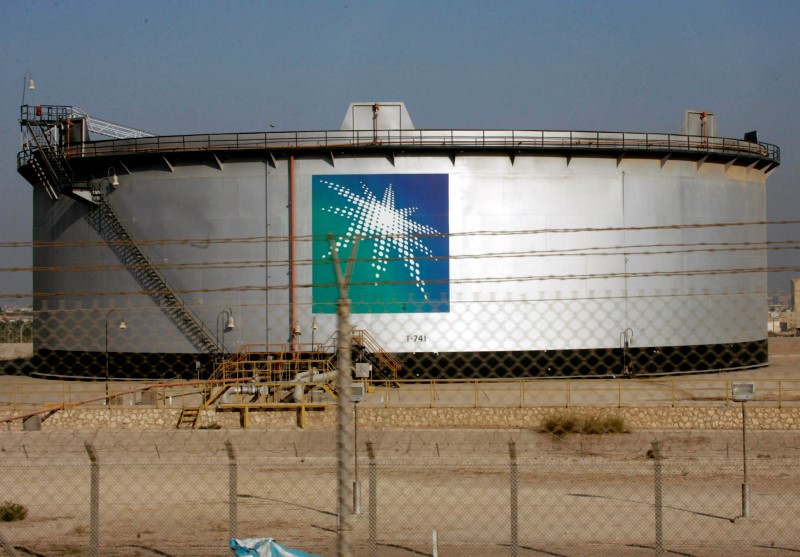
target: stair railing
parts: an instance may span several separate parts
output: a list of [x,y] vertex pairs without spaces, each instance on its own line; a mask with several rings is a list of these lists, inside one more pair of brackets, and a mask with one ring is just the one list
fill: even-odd
[[[90,211],[86,218],[98,231],[138,283],[145,289],[150,297],[176,326],[181,333],[199,350],[206,353],[222,354],[221,344],[214,334],[182,299],[177,295],[175,290],[157,270],[146,255],[141,251],[123,225],[104,194],[99,189],[93,189],[92,197],[97,206]],[[109,239],[108,228],[109,224],[114,235]]]

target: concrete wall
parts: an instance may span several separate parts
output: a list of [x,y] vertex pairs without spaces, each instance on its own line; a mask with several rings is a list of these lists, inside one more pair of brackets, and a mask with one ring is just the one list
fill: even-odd
[[[564,413],[621,416],[631,430],[664,429],[728,430],[741,428],[741,407],[736,405],[713,407],[644,407],[576,409],[544,408],[359,408],[359,429],[539,429],[546,418]],[[57,412],[42,421],[42,430],[164,430],[175,429],[181,409],[139,408],[74,408]],[[748,428],[755,430],[800,430],[800,407],[781,408],[748,406]],[[281,411],[250,411],[248,426],[252,429],[298,429],[298,413],[293,410]],[[201,428],[216,424],[223,428],[237,429],[241,427],[241,418],[238,412],[212,410],[202,412],[198,423]],[[307,428],[332,429],[336,427],[336,408],[332,406],[324,410],[307,411]],[[22,420],[1,425],[2,429],[18,431],[23,429]],[[0,411],[0,419],[24,413],[24,408]]]

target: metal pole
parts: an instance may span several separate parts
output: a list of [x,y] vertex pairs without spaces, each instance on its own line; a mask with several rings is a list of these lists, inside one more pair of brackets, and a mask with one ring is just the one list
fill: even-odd
[[512,440],[509,444],[510,468],[510,511],[511,557],[517,557],[518,553],[518,482],[517,459],[515,444]]
[[311,329],[312,333],[311,344],[312,344],[311,348],[312,352],[316,352],[315,343],[315,331],[319,328],[319,324],[314,317],[312,319]]
[[[219,313],[217,316],[215,324],[216,326],[215,332],[218,340],[220,339],[220,332],[219,319],[222,314],[223,313]],[[223,356],[225,351],[224,346],[224,332],[223,334],[221,343],[222,349]]]
[[99,548],[99,523],[100,501],[100,469],[98,456],[94,448],[90,443],[86,443],[85,448],[91,461],[90,484],[90,544],[89,553],[90,557],[97,557],[100,555]]
[[109,394],[109,365],[108,358],[109,360],[108,349],[108,324],[110,315],[114,310],[113,308],[107,312],[105,322],[105,348],[104,352],[105,378],[105,404],[108,405],[110,400],[108,398]]
[[354,402],[354,453],[354,475],[353,498],[353,506],[355,514],[360,514],[361,510],[361,487],[359,477],[358,454],[358,403]]
[[742,496],[742,518],[750,518],[750,500],[747,461],[747,430],[746,426],[747,420],[746,407],[746,403],[742,401],[742,431],[743,439],[742,443],[743,461],[743,473]]
[[659,442],[656,440],[652,442],[652,452],[654,461],[655,483],[654,489],[655,493],[655,547],[656,557],[662,557],[664,553],[663,532],[663,510],[661,456]]
[[[106,405],[110,404],[109,395],[109,383],[110,379],[109,370],[109,327],[108,329],[110,315],[115,311],[122,309],[120,308],[112,308],[107,311],[105,319],[105,348],[104,352],[105,356],[104,358],[105,370],[105,401]],[[121,323],[119,328],[124,328],[124,315]]]
[[[215,324],[216,326],[216,332],[217,340],[220,341],[223,357],[225,353],[225,334],[228,330],[228,323],[232,323],[233,313],[231,308],[226,308],[218,313]],[[220,317],[223,317],[222,326],[220,329]]]
[[25,105],[26,90],[34,91],[35,87],[31,72],[26,70],[23,81],[23,88],[22,103],[21,107]]
[[377,470],[372,442],[367,442],[367,449],[369,461],[369,502],[368,517],[369,539],[369,557],[377,557]]
[[229,461],[229,538],[237,538],[238,522],[238,471],[235,450],[230,440],[226,440],[225,445]]

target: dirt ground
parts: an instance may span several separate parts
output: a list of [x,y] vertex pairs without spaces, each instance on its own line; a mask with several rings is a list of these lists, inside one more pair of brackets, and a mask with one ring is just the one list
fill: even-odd
[[[651,431],[601,436],[571,435],[561,438],[531,430],[385,430],[359,432],[357,459],[360,512],[346,522],[353,526],[354,554],[393,557],[441,555],[471,557],[503,555],[572,557],[672,555],[716,557],[800,555],[800,431],[750,431],[744,454],[741,431]],[[97,488],[99,556],[231,556],[227,543],[232,532],[241,537],[271,537],[288,546],[328,557],[337,554],[337,432],[330,430],[208,430],[204,431],[80,431],[0,432],[0,500],[22,503],[29,511],[24,521],[0,522],[0,535],[18,556],[91,555],[93,486]],[[800,367],[800,338],[770,340],[771,367],[735,373],[743,377],[787,377]],[[746,455],[750,518],[742,518]],[[663,459],[654,460],[654,440]],[[86,445],[97,458],[92,465]],[[367,443],[372,447],[374,459],[369,458]]]
[[[368,555],[372,538],[379,556],[433,555],[433,531],[437,532],[439,555],[479,556],[510,555],[513,517],[517,518],[517,555],[594,556],[656,555],[656,463],[648,452],[658,439],[660,452],[664,554],[699,556],[791,555],[800,552],[800,480],[797,467],[800,433],[760,432],[748,440],[751,518],[740,520],[743,467],[740,436],[735,432],[649,432],[603,436],[570,436],[560,439],[535,431],[412,431],[388,430],[363,433],[359,440],[359,480],[361,487],[361,512],[351,520],[357,555]],[[89,555],[92,468],[85,444],[92,444],[98,461],[100,555],[231,555],[226,546],[231,526],[231,500],[235,501],[235,531],[239,537],[273,537],[285,545],[327,556],[335,554],[337,523],[336,439],[334,431],[215,431],[151,432],[9,432],[0,434],[0,498],[26,504],[30,515],[23,521],[2,523],[0,530],[21,555]],[[515,442],[516,467],[509,454],[509,441]],[[231,442],[236,460],[230,460],[224,442]],[[371,467],[366,448],[370,441],[375,458]],[[228,497],[233,484],[236,498]],[[516,489],[516,507],[510,502]]]

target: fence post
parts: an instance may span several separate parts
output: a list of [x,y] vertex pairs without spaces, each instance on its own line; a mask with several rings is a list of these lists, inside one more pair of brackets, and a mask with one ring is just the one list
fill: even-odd
[[509,441],[510,470],[510,530],[511,538],[510,542],[511,550],[511,557],[517,557],[518,553],[518,486],[517,459],[516,450],[514,441]]
[[90,544],[89,553],[90,557],[97,557],[100,555],[99,550],[99,523],[100,501],[100,470],[99,459],[95,449],[91,443],[87,442],[85,448],[90,460]]
[[369,557],[377,557],[377,471],[373,447],[371,442],[367,442],[367,449],[369,461],[368,475],[369,487],[368,527],[369,529]]
[[659,441],[655,440],[652,443],[652,453],[654,462],[655,480],[655,551],[656,557],[662,557],[664,549],[663,546],[663,514],[662,483],[661,457]]
[[229,461],[229,538],[237,538],[238,522],[238,474],[236,456],[234,448],[230,440],[226,440],[225,445]]
[[344,274],[342,271],[333,235],[329,233],[328,237],[339,293],[337,304],[338,329],[337,336],[337,389],[338,393],[337,410],[337,446],[338,514],[337,557],[353,557],[352,547],[353,529],[352,523],[353,505],[353,474],[351,453],[353,442],[353,424],[351,419],[353,404],[351,386],[352,362],[352,331],[350,327],[351,301],[347,295],[360,236],[356,235],[352,245],[352,254],[349,259]]

